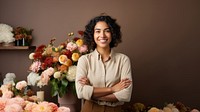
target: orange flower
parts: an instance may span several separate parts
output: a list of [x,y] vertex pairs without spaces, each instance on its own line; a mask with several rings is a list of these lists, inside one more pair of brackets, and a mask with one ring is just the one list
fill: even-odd
[[68,60],[63,64],[67,66],[68,66],[68,67],[72,65],[72,61],[70,59],[66,59]]
[[62,66],[59,66],[58,70],[62,71],[60,72],[65,72],[68,68],[68,66],[64,65],[60,65]]

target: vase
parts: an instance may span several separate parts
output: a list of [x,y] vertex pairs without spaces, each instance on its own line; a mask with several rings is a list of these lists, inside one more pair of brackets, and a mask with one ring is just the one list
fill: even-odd
[[58,99],[59,106],[64,106],[70,108],[70,112],[80,112],[80,107],[81,109],[80,102],[80,101],[75,94],[71,93],[68,92],[68,93],[64,95],[64,96],[60,98],[59,96]]
[[39,90],[41,91],[37,91],[36,95],[39,102],[42,101],[44,101],[44,91],[43,91]]
[[32,41],[32,39],[29,39],[23,38],[21,39],[15,40],[15,46],[30,46]]

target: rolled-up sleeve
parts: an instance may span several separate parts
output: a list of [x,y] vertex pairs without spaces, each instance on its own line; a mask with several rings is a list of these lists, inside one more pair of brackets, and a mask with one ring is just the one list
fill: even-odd
[[[114,93],[114,94],[119,101],[128,102],[131,100],[132,92],[133,82],[131,82],[131,85],[129,87],[122,90]],[[131,65],[130,59],[127,57],[125,57],[123,67],[122,65],[121,72],[122,70],[121,75],[121,79],[128,78],[132,81],[132,78]]]
[[88,70],[87,72],[88,67],[88,63],[86,58],[84,57],[86,56],[81,56],[83,57],[80,57],[77,65],[76,76],[75,84],[76,88],[76,92],[79,99],[83,99],[90,100],[92,96],[93,91],[93,87],[89,85],[86,85],[82,86],[79,82],[78,80],[83,77],[87,77],[87,74]]

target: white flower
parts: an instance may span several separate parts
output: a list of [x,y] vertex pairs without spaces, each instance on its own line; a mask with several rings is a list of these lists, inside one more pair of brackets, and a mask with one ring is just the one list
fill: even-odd
[[12,27],[6,24],[2,24],[1,22],[0,27],[0,43],[5,42],[5,43],[9,43],[15,41],[15,38],[13,36],[15,35],[12,33],[13,29]]
[[76,70],[77,66],[70,66],[68,69],[68,71],[66,77],[68,80],[68,81],[72,82],[75,81],[76,74]]
[[5,77],[7,78],[14,79],[16,78],[16,75],[13,73],[7,73]]
[[6,24],[1,23],[0,26],[0,32],[12,32],[13,30],[14,29],[10,26]]
[[31,53],[30,55],[29,53],[29,59],[33,60],[35,58],[33,57],[35,53]]
[[16,89],[21,90],[27,86],[27,82],[23,80],[23,81],[18,82],[16,85]]
[[56,72],[55,72],[53,76],[55,76],[53,77],[57,79],[60,78],[61,74],[62,73],[58,71]]
[[35,86],[36,84],[40,79],[40,78],[39,74],[35,73],[36,72],[32,72],[28,74],[30,75],[27,76],[27,80],[29,86],[30,85]]
[[15,85],[14,79],[15,81],[16,75],[13,73],[7,73],[3,81],[3,84],[10,84]]

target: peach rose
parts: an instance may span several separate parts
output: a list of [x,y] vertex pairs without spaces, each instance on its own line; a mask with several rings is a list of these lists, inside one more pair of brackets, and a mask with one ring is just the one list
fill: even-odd
[[58,69],[59,71],[63,72],[67,70],[69,68],[65,65],[61,65]]
[[67,59],[67,61],[63,64],[67,66],[68,66],[68,67],[72,65],[72,63],[71,59]]

